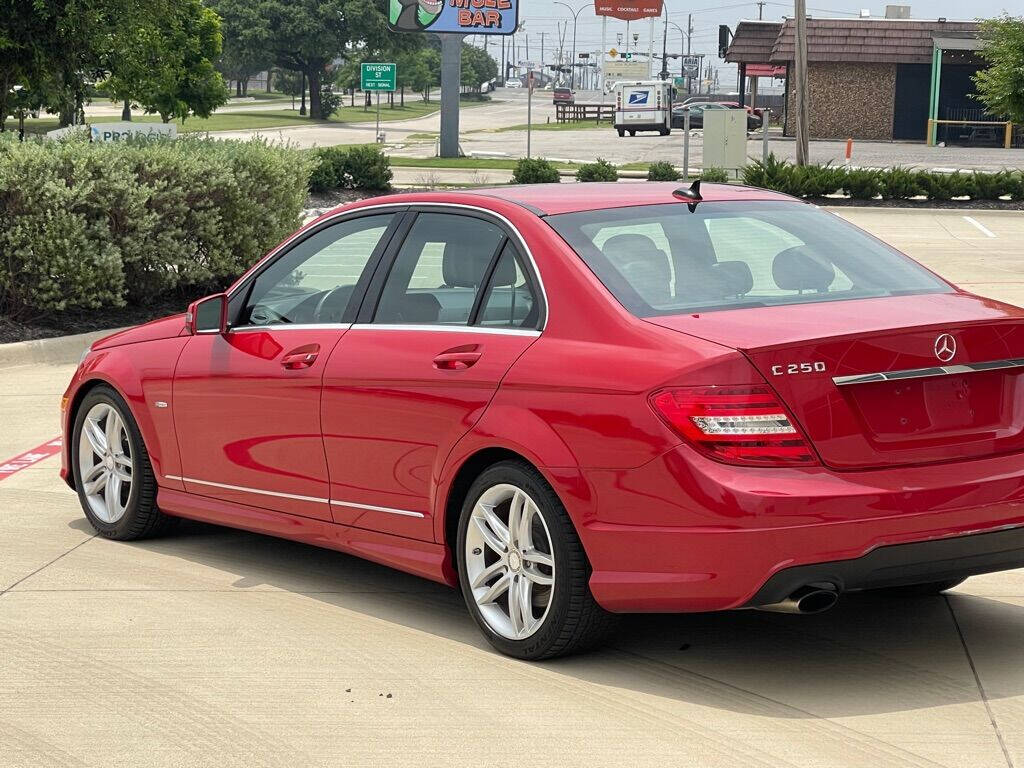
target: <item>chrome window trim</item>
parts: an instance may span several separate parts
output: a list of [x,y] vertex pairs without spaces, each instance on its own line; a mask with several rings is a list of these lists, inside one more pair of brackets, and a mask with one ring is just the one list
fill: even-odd
[[479,326],[435,324],[387,324],[364,323],[351,325],[351,331],[370,330],[399,331],[431,331],[465,333],[477,333],[531,337],[537,337],[541,336],[541,331],[534,329],[525,329]]
[[281,323],[283,324],[263,325],[248,325],[229,328],[227,332],[231,333],[238,332],[242,333],[249,332],[259,332],[285,330],[347,330],[351,328],[353,324],[339,323],[313,324],[297,324]]
[[[522,252],[529,261],[544,304],[544,315],[538,323],[538,331],[543,331],[548,319],[550,304],[540,269],[525,239],[511,221],[503,215],[486,207],[460,203],[447,203],[411,200],[399,203],[391,203],[366,206],[355,209],[341,211],[317,221],[318,226],[333,223],[335,220],[358,215],[368,211],[393,209],[397,208],[405,210],[416,207],[423,207],[443,209],[456,209],[476,211],[492,216],[502,222],[515,237]],[[247,275],[251,274],[255,275],[263,269],[266,264],[300,237],[306,235],[307,228],[302,228],[276,247],[252,267],[226,294],[229,302]]]
[[254,494],[336,506],[341,506],[418,518],[426,518],[424,513],[408,510],[329,499],[252,488],[202,480],[194,478],[164,474],[165,479],[178,481],[228,490]]
[[1024,368],[1024,357],[983,362],[929,367],[894,371],[852,375],[833,377],[834,384],[839,387],[865,383],[905,380],[950,375],[1019,368]]

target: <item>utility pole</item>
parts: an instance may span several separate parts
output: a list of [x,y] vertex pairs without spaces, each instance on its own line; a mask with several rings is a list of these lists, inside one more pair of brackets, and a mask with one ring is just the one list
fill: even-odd
[[461,80],[461,54],[463,35],[457,34],[441,34],[441,95],[440,128],[440,156],[446,158],[454,158],[459,156],[459,115]]
[[[688,57],[691,53],[691,47],[693,30],[692,13],[689,13],[687,21],[686,46],[686,54]],[[686,79],[687,81],[687,90],[688,94],[693,94],[692,83],[693,78],[688,75]],[[698,66],[698,73],[700,72],[700,68]],[[700,90],[698,81],[698,92]]]
[[765,4],[765,0],[758,0],[757,4],[758,8],[758,19],[763,21],[763,9]]
[[796,165],[802,166],[807,164],[809,151],[808,141],[809,119],[808,91],[807,54],[806,0],[795,0],[795,72],[796,132]]
[[662,66],[660,74],[660,79],[664,80],[668,80],[669,76],[668,65],[667,42],[667,38],[669,23],[667,5],[663,5],[664,20],[663,35],[662,58]]
[[546,32],[542,31],[540,31],[541,45],[540,68],[543,74],[545,63],[545,38]]
[[589,6],[584,6],[577,10],[566,3],[555,0],[552,4],[560,5],[567,8],[573,17],[573,25],[572,50],[570,64],[570,90],[574,89],[575,81],[575,74],[577,58],[576,51],[576,43],[577,23],[579,14]]

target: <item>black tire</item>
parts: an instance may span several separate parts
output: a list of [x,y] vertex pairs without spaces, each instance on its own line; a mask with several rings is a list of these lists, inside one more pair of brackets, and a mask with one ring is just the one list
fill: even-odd
[[635,137],[636,135],[636,130],[629,130],[629,134],[631,137]]
[[670,129],[668,128],[661,128],[659,132],[661,136],[666,136],[670,134]]
[[[593,598],[588,585],[591,569],[576,531],[561,501],[542,475],[530,465],[517,461],[503,461],[484,470],[473,483],[464,502],[459,522],[457,545],[457,558],[460,583],[465,601],[474,620],[491,645],[506,655],[525,660],[540,660],[586,651],[601,643],[617,623],[617,617],[601,608]],[[466,551],[466,537],[475,505],[485,491],[499,484],[511,484],[525,491],[534,501],[541,513],[550,536],[556,577],[549,609],[539,628],[531,635],[522,640],[513,640],[498,634],[487,625],[473,596],[467,574]]]
[[[113,540],[130,541],[161,535],[177,520],[163,513],[156,506],[157,482],[137,424],[124,400],[117,391],[106,385],[100,385],[89,391],[78,407],[72,431],[70,454],[76,489],[86,518],[99,535]],[[97,518],[86,497],[79,459],[81,430],[88,414],[93,407],[102,403],[115,408],[125,426],[134,466],[132,472],[133,477],[124,514],[112,524]]]
[[941,581],[884,588],[871,591],[872,593],[885,596],[899,598],[906,598],[936,596],[963,583],[966,579],[962,578]]
[[625,135],[625,129],[619,128],[617,131],[619,137],[624,137]]

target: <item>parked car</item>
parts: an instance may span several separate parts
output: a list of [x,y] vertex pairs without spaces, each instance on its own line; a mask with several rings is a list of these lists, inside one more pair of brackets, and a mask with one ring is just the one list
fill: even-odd
[[384,196],[345,205],[317,219],[276,247],[226,291],[191,303],[187,312],[114,334],[87,349],[62,399],[62,477],[76,490],[91,527],[107,539],[133,540],[163,532],[174,517],[194,518],[332,548],[460,588],[475,624],[496,649],[523,659],[545,658],[589,648],[613,625],[614,613],[710,611],[750,608],[806,614],[830,608],[843,593],[873,590],[938,594],[974,574],[1024,566],[1024,416],[1019,387],[1024,370],[1024,310],[961,290],[835,215],[778,193],[726,185],[644,184],[617,184],[542,185]]
[[555,87],[552,92],[552,104],[570,104],[574,103],[574,94],[571,89],[563,87]]
[[521,80],[516,78],[512,78],[505,81],[505,87],[510,88],[522,88],[523,84]]
[[[692,102],[685,106],[689,108],[690,114],[690,129],[702,129],[704,111],[730,109],[727,105],[715,102]],[[684,124],[684,105],[676,105],[672,111],[672,128],[682,128]],[[747,113],[747,131],[760,129],[762,123],[758,116]]]
[[[759,129],[763,123],[763,110],[753,108],[749,105],[741,105],[739,102],[731,101],[716,102],[717,103],[732,109],[742,109],[746,111],[748,115],[748,130],[752,130]],[[752,121],[750,118],[754,118]]]

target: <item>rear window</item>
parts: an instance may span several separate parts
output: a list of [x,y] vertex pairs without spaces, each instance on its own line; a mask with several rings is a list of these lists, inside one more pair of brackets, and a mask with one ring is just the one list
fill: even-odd
[[902,254],[833,215],[806,204],[770,201],[701,203],[692,214],[683,203],[589,211],[549,216],[545,220],[557,231],[628,310],[641,317],[723,309],[868,298],[952,291],[951,287]]

